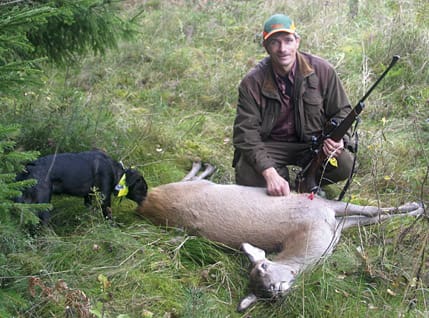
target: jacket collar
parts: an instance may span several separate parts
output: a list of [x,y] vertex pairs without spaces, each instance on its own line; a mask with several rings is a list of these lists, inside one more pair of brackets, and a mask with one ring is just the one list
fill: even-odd
[[299,52],[297,54],[297,61],[298,69],[297,73],[301,75],[305,78],[306,77],[307,77],[313,73],[314,73],[314,70],[312,66],[309,62],[307,57],[303,53]]
[[[262,94],[269,98],[280,100],[280,96],[278,90],[275,80],[275,75],[273,70],[271,58],[267,57],[263,62],[265,63],[267,68],[269,71],[265,72],[264,79],[262,85]],[[295,73],[295,84],[298,84],[303,79],[311,75],[315,71],[304,54],[300,52],[297,52],[296,66]]]

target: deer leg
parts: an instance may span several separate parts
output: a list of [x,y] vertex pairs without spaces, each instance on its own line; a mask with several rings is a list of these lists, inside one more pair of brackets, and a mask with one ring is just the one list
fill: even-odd
[[421,215],[424,211],[423,205],[416,202],[408,202],[410,203],[406,203],[403,205],[398,207],[394,207],[382,208],[381,211],[383,213],[399,213],[403,214],[403,213],[407,214],[410,212],[414,213],[416,211],[420,211],[420,213]]
[[193,162],[192,167],[188,174],[181,180],[182,182],[194,180],[193,179],[201,168],[202,165],[200,161],[196,161],[198,162]]
[[201,180],[206,178],[210,176],[215,172],[216,168],[208,163],[204,164],[205,168],[198,176],[197,174],[200,170],[202,166],[202,165],[200,161],[196,161],[198,162],[194,162],[190,171],[181,181],[184,182],[188,181]]
[[[342,229],[350,228],[354,226],[367,225],[381,223],[389,219],[398,217],[413,216],[421,216],[424,212],[423,206],[418,208],[411,211],[406,211],[402,213],[386,214],[381,214],[373,216],[357,215],[345,216],[336,218],[339,225]],[[394,211],[400,211],[399,208]]]
[[415,202],[405,204],[399,207],[395,207],[381,208],[374,206],[363,206],[347,203],[341,202],[329,203],[334,205],[333,207],[336,213],[336,216],[345,216],[345,217],[353,215],[363,216],[370,217],[377,216],[381,214],[400,213],[406,213],[418,210],[423,209],[421,205]]
[[215,172],[216,168],[210,164],[206,163],[205,165],[204,163],[205,168],[203,172],[194,178],[194,180],[199,180],[204,179],[211,176],[214,172]]

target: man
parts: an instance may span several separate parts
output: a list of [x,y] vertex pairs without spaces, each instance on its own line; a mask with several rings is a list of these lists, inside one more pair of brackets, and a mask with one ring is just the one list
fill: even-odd
[[[235,167],[236,183],[249,186],[266,187],[269,195],[280,196],[289,194],[291,189],[289,181],[288,165],[297,165],[303,167],[308,163],[311,157],[310,149],[312,137],[320,135],[326,123],[333,119],[340,121],[350,112],[352,108],[338,76],[332,66],[320,57],[298,51],[300,40],[293,21],[287,16],[282,14],[275,14],[264,23],[263,45],[269,56],[264,59],[244,77],[239,86],[239,97],[233,133],[233,142],[235,149],[233,165]],[[346,179],[351,173],[353,158],[348,148],[352,148],[350,144],[350,135],[346,135],[339,143],[329,138],[324,141],[323,150],[326,155],[337,159],[325,167],[318,177],[322,184],[334,183]]]

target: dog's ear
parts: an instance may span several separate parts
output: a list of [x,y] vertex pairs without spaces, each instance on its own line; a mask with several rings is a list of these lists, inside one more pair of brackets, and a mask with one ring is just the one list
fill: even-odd
[[137,170],[129,168],[125,171],[126,179],[126,183],[128,187],[132,188],[134,187],[143,188],[147,190],[147,184],[142,174]]
[[139,204],[144,201],[146,197],[148,188],[147,184],[144,178],[137,170],[132,169],[128,169],[125,171],[126,179],[126,183],[129,188],[129,191],[126,197],[138,203]]
[[125,168],[126,182],[128,186],[132,186],[139,181],[142,177],[142,175],[136,170],[131,168],[127,168],[126,170]]

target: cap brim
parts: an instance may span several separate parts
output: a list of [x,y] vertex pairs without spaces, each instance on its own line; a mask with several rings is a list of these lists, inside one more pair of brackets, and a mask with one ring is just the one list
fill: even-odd
[[287,33],[294,34],[295,32],[295,30],[283,28],[281,29],[276,29],[272,31],[267,34],[264,35],[264,40],[266,40],[271,36],[274,34],[281,32],[285,32]]

